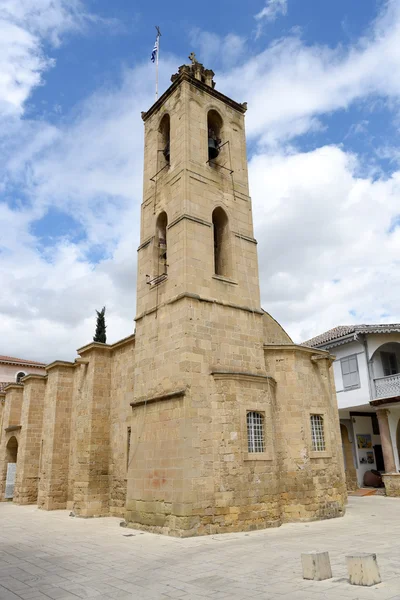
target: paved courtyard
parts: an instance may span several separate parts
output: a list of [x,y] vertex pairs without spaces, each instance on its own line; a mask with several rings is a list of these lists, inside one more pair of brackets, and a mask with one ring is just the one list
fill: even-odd
[[[186,539],[178,539],[144,533],[120,527],[118,518],[82,519],[70,517],[67,511],[44,512],[32,506],[21,507],[6,503],[0,503],[0,600],[46,600],[50,599],[75,600],[79,598],[157,600],[179,599],[192,600],[233,600],[250,599],[277,600],[400,599],[400,499],[377,497],[351,497],[345,518],[306,524],[292,524],[259,532],[245,533]],[[371,588],[352,587],[346,580],[345,554],[354,551],[376,552],[383,582]],[[301,579],[300,552],[314,550],[329,550],[334,578],[320,583]]]

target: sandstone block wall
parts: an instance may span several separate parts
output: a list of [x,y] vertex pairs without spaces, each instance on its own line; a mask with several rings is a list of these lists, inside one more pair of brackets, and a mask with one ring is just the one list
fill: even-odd
[[38,507],[49,510],[66,508],[67,502],[71,416],[72,390],[74,371],[74,364],[61,361],[56,361],[47,367],[47,380],[44,404],[41,457],[40,464],[40,479],[38,497]]
[[19,441],[16,482],[13,501],[19,504],[32,504],[37,502],[39,477],[39,467],[42,435],[44,400],[46,384],[46,375],[29,375],[24,379],[23,386],[23,398],[21,414],[21,428]]
[[130,404],[133,400],[134,380],[134,362],[135,340],[134,335],[113,346],[112,355],[110,401],[110,453],[109,458],[110,464],[109,468],[110,484],[110,514],[117,516],[124,517],[125,513],[128,461],[129,461],[128,450],[132,440],[132,434],[128,435],[128,430],[131,426],[131,418],[132,410]]
[[14,458],[8,446],[10,444],[19,446],[19,442],[21,425],[21,414],[23,395],[23,385],[11,384],[6,388],[3,415],[3,420],[1,434],[0,459],[0,501],[4,501],[5,487],[8,461],[14,462]]

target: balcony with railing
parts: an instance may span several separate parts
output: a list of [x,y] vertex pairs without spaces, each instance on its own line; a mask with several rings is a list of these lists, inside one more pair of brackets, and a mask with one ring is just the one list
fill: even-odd
[[373,394],[375,399],[392,398],[400,395],[400,342],[386,342],[377,348],[372,357],[371,364],[373,376],[374,390]]
[[380,377],[374,379],[375,389],[375,399],[385,398],[389,397],[400,396],[400,373],[391,375]]

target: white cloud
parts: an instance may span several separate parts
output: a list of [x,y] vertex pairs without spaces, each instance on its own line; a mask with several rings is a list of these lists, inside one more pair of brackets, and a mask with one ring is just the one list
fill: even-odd
[[225,67],[230,67],[238,63],[243,56],[246,44],[246,39],[233,33],[221,36],[211,32],[205,31],[195,28],[190,32],[190,41],[198,53],[198,59],[209,69],[213,62],[221,63]]
[[[400,228],[388,233],[400,207],[400,171],[385,180],[357,177],[358,162],[356,157],[335,146],[326,146],[309,153],[261,155],[255,156],[249,164],[257,235],[259,242],[260,275],[264,307],[283,323],[299,342],[338,324],[368,321],[381,322],[383,314],[390,315],[383,320],[399,322],[400,312],[397,300],[400,290],[400,278],[396,276],[398,258],[400,247]],[[355,311],[356,316],[351,316],[349,311]]]
[[[389,233],[400,207],[400,171],[381,179],[363,173],[359,158],[342,147],[326,146],[307,153],[295,149],[296,138],[306,132],[324,129],[324,115],[347,108],[357,101],[379,97],[397,102],[400,96],[398,39],[400,31],[400,8],[391,1],[366,37],[349,49],[307,45],[294,36],[273,43],[260,54],[244,61],[242,38],[194,32],[205,66],[225,48],[226,59],[224,76],[216,74],[217,87],[239,101],[249,100],[247,127],[250,140],[257,143],[257,153],[250,162],[250,176],[259,253],[263,304],[299,341],[337,324],[355,321],[398,320],[399,279],[394,276],[400,245],[400,228]],[[95,309],[106,305],[109,341],[131,334],[135,309],[135,277],[139,231],[139,204],[141,199],[143,126],[139,114],[153,102],[154,82],[148,75],[148,65],[125,71],[115,87],[100,89],[80,103],[73,114],[58,126],[18,118],[34,86],[40,84],[44,70],[52,65],[42,51],[42,35],[56,43],[71,28],[68,19],[55,26],[55,18],[28,26],[26,18],[17,15],[7,21],[22,47],[19,71],[26,77],[24,85],[18,85],[14,70],[19,63],[13,54],[6,59],[11,73],[8,83],[0,84],[0,118],[8,113],[7,128],[0,131],[0,188],[5,199],[12,195],[13,208],[0,204],[1,237],[0,272],[2,281],[7,282],[0,291],[0,310],[5,353],[46,360],[57,358],[73,359],[75,348],[90,341],[94,332]],[[77,220],[86,235],[82,240],[73,242],[73,233],[55,239],[52,248],[45,250],[32,232],[32,226],[52,206]],[[177,70],[176,60],[164,60],[161,67],[162,88],[167,87],[169,75]],[[95,266],[89,256],[100,246],[106,256]],[[384,150],[396,159],[395,149],[388,148]],[[80,20],[73,17],[74,27],[80,27]],[[240,69],[230,67],[241,59]]]
[[89,24],[100,22],[99,18],[87,12],[81,0],[0,0],[0,115],[8,117],[23,113],[25,102],[34,88],[43,83],[43,73],[55,64],[54,60],[45,55],[43,51],[43,43],[48,40],[53,46],[59,46],[64,35],[71,32],[83,31]]
[[277,17],[281,15],[285,16],[287,13],[287,0],[267,0],[265,7],[258,13],[254,16],[258,20],[264,20],[270,22],[276,20]]
[[278,142],[283,138],[290,138],[290,131],[293,130],[293,137],[315,127],[320,116],[329,114],[337,110],[346,109],[356,101],[368,99],[374,100],[377,96],[394,101],[394,108],[397,109],[400,98],[400,80],[396,75],[400,69],[400,48],[398,42],[400,35],[400,3],[390,1],[383,12],[372,26],[369,35],[347,49],[340,46],[333,48],[316,44],[308,46],[298,37],[292,35],[271,44],[261,54],[254,56],[240,67],[232,69],[219,78],[219,86],[226,93],[237,99],[248,101],[250,108],[247,119],[247,131],[250,136],[259,138],[262,143]]

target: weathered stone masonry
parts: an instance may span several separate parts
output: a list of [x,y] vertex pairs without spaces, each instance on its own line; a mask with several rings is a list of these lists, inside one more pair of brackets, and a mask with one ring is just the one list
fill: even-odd
[[211,72],[195,61],[191,66],[182,66],[169,89],[143,116],[145,127],[144,186],[138,263],[136,333],[114,345],[92,343],[78,350],[79,357],[72,363],[57,361],[47,366],[47,377],[25,376],[22,386],[11,385],[6,389],[0,449],[0,476],[3,495],[10,425],[17,426],[18,450],[15,503],[37,502],[44,509],[67,508],[82,517],[117,515],[124,518],[129,526],[180,536],[257,529],[292,521],[342,516],[346,495],[339,426],[329,353],[295,345],[275,320],[260,308],[257,251],[248,186],[244,117],[246,105],[237,103],[215,90]]

